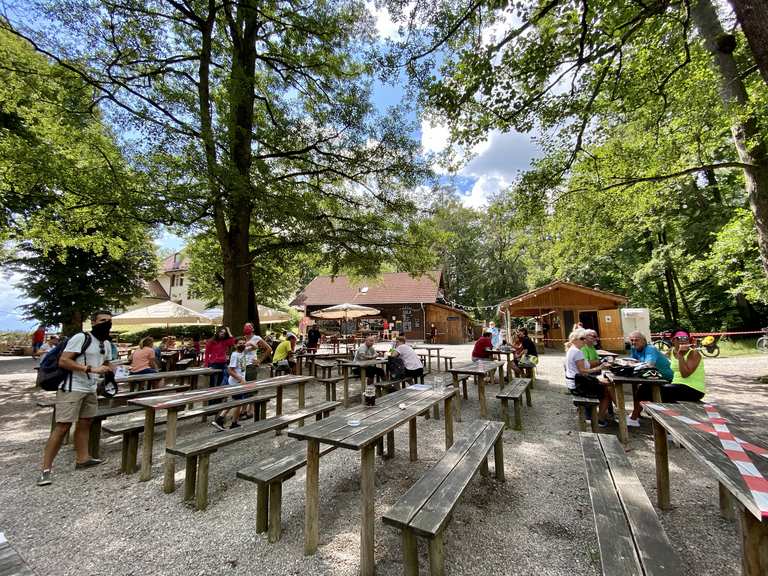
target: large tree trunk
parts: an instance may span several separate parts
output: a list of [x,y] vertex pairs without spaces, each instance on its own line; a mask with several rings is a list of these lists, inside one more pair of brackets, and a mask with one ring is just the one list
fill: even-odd
[[720,93],[726,109],[730,115],[732,136],[740,161],[749,166],[743,168],[746,189],[751,209],[754,215],[760,253],[764,271],[768,276],[768,154],[764,135],[760,133],[756,117],[748,111],[748,95],[739,74],[733,54],[735,43],[733,36],[725,34],[711,0],[699,0],[692,10],[693,21],[705,42],[706,49],[712,54],[715,65],[720,75],[721,86]]
[[255,289],[252,277],[252,272],[249,273],[248,298],[248,319],[253,325],[255,334],[261,335],[260,320],[258,308],[258,303],[255,292]]
[[68,321],[62,323],[62,335],[69,337],[81,331],[83,326],[83,316],[82,312],[78,311],[73,311],[72,315]]
[[768,85],[768,0],[730,0],[742,29],[753,54],[757,66],[764,80]]

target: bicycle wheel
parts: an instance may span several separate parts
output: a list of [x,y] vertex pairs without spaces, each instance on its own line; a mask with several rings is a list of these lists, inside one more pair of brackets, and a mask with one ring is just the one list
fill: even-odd
[[662,340],[657,340],[652,342],[653,345],[661,351],[665,353],[669,351],[671,347],[666,341]]
[[762,337],[758,338],[756,346],[757,350],[764,353],[768,353],[768,336],[760,336]]
[[712,358],[720,356],[720,347],[716,344],[709,347],[700,347],[700,351],[704,356],[708,357],[712,357]]

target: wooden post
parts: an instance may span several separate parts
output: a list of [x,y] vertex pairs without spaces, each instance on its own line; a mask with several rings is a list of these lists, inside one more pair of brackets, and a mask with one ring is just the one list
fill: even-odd
[[598,433],[598,410],[596,405],[590,405],[590,419],[591,431],[594,433]]
[[657,503],[660,509],[665,510],[671,508],[670,497],[670,485],[668,455],[667,432],[654,418],[653,425],[655,452],[656,470],[657,499]]
[[[480,409],[480,417],[487,420],[487,410],[485,392],[485,376],[478,379],[478,393]],[[491,371],[491,379],[493,373]]]
[[482,476],[487,477],[489,474],[488,458],[486,454],[481,463],[480,470],[480,472]]
[[719,493],[719,499],[720,513],[722,517],[731,520],[735,519],[733,498],[727,488],[720,482],[718,483]]
[[509,413],[508,398],[501,398],[502,410],[502,417],[506,427],[508,430],[511,426],[510,424]]
[[364,394],[366,386],[366,370],[365,366],[361,366],[360,369],[361,390],[360,395],[361,393],[361,397],[360,399],[361,403],[364,403]]
[[445,572],[444,567],[444,557],[443,536],[442,532],[433,537],[429,542],[429,550],[430,572],[431,576],[444,576]]
[[578,418],[579,430],[586,433],[586,407],[582,405],[578,405],[577,408]]
[[89,429],[89,452],[92,458],[99,458],[100,454],[100,443],[102,419],[100,418],[92,418]]
[[450,396],[444,399],[444,409],[445,413],[444,417],[445,423],[445,440],[446,450],[450,448],[454,441],[453,416],[453,396]]
[[145,408],[145,418],[143,438],[143,442],[141,464],[140,481],[147,481],[151,479],[152,475],[152,456],[154,437],[155,411],[151,408]]
[[[303,383],[298,383],[298,409],[300,410],[305,408],[306,392],[305,387],[305,383],[301,382]],[[299,428],[304,426],[304,421],[302,418],[298,423]]]
[[395,446],[394,431],[391,431],[386,434],[386,453],[385,458],[390,459],[394,457],[395,450]]
[[261,483],[257,483],[257,503],[256,526],[256,532],[260,534],[266,532],[268,528],[269,496],[269,488],[267,484]]
[[[651,389],[652,387],[652,398],[653,402],[658,403],[662,403],[661,389],[661,385],[659,384],[652,384]],[[634,393],[633,396],[634,398]]]
[[281,508],[282,482],[278,480],[269,484],[269,508],[268,541],[271,543],[277,542],[280,538],[281,534]]
[[741,512],[742,554],[742,572],[743,576],[763,576],[768,573],[768,522],[761,522],[748,510],[742,507]]
[[409,457],[411,462],[418,460],[417,441],[417,418],[413,418],[409,420]]
[[186,462],[184,492],[183,499],[186,501],[190,500],[194,497],[197,477],[197,456],[187,456]]
[[439,420],[440,416],[439,403],[435,403],[433,407],[433,416],[435,420]]
[[626,419],[626,415],[624,391],[622,384],[614,384],[614,392],[617,406],[618,430],[618,437],[621,442],[626,445],[628,442],[628,429]]
[[276,391],[276,416],[280,416],[283,412],[282,408],[283,400],[283,386],[277,386]]
[[409,528],[402,528],[402,541],[404,560],[404,572],[406,576],[418,576],[419,572],[417,541],[415,534]]
[[[504,385],[504,366],[503,364],[498,367],[499,375],[499,383],[500,389],[503,389]],[[491,373],[491,384],[493,384],[493,373]]]
[[310,438],[307,442],[307,457],[305,487],[305,519],[304,542],[304,555],[311,555],[315,553],[318,545],[319,527],[319,460],[320,456],[319,441]]
[[532,407],[530,384],[526,387],[525,392],[526,400],[526,404],[528,407]]
[[138,447],[138,432],[131,432],[125,441],[127,440],[128,445],[127,452],[126,468],[125,472],[128,474],[132,474],[137,471]]
[[522,430],[522,399],[518,397],[513,399],[514,405],[514,429],[520,431],[518,430]]
[[373,445],[369,445],[362,448],[361,453],[360,481],[361,487],[361,509],[360,572],[361,576],[375,576],[375,564],[374,547],[375,539],[374,534],[375,512],[374,508],[375,486],[374,482],[375,472],[375,459]]
[[209,463],[210,453],[205,453],[198,456],[197,476],[195,489],[196,507],[199,510],[203,510],[207,507],[208,501],[208,487]]
[[505,481],[503,448],[503,433],[496,441],[494,445],[494,466],[496,479],[501,482]]
[[163,491],[167,494],[175,491],[175,456],[167,452],[167,448],[171,448],[175,447],[177,431],[177,424],[178,408],[170,408],[167,412],[167,417],[165,441],[166,451],[164,455],[164,476]]

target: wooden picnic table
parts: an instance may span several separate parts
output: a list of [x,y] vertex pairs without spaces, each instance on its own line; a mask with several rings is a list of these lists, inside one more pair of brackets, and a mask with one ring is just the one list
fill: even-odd
[[[305,554],[314,554],[317,550],[319,535],[319,471],[320,443],[328,444],[341,448],[360,451],[361,519],[360,548],[360,575],[370,576],[375,573],[374,538],[375,512],[374,508],[375,488],[375,447],[386,436],[388,458],[394,456],[394,430],[408,422],[409,426],[411,461],[417,458],[416,420],[418,416],[439,403],[444,402],[445,445],[447,450],[453,443],[453,398],[458,390],[451,388],[440,391],[430,389],[422,390],[409,387],[377,399],[375,406],[363,406],[337,414],[318,422],[288,432],[288,436],[307,441],[307,448],[304,547]],[[354,427],[349,425],[348,420],[359,420],[361,425]]]
[[652,386],[652,398],[654,402],[661,402],[661,386],[670,382],[666,379],[644,378],[633,376],[623,376],[614,374],[608,370],[605,375],[613,389],[616,402],[616,406],[618,423],[618,435],[619,439],[623,444],[627,444],[628,440],[628,429],[626,419],[626,413],[624,391],[623,384],[630,384],[632,387],[632,395],[633,401],[639,384],[647,384]]
[[197,388],[199,376],[203,376],[220,373],[221,369],[205,368],[191,368],[184,370],[179,370],[167,372],[160,372],[145,374],[138,374],[115,378],[116,384],[122,384],[126,383],[130,385],[130,391],[141,389],[142,384],[148,387],[150,382],[162,380],[172,380],[170,381],[189,379],[190,388],[194,390]]
[[366,368],[383,364],[387,365],[387,358],[383,357],[379,357],[374,359],[361,361],[351,360],[340,362],[343,378],[343,404],[346,409],[349,405],[349,369],[356,367],[360,368],[361,393],[361,402],[366,386]]
[[[143,407],[145,413],[141,464],[140,481],[149,481],[152,476],[151,466],[154,440],[155,417],[158,410],[167,410],[165,449],[175,447],[177,418],[179,411],[189,404],[230,397],[234,395],[256,392],[268,388],[277,388],[276,408],[277,416],[282,412],[282,387],[290,385],[299,385],[299,405],[303,408],[305,397],[305,384],[313,379],[309,376],[285,375],[243,385],[230,385],[186,392],[165,396],[158,396],[129,400],[129,403]],[[174,489],[175,459],[165,451],[165,475],[164,490],[171,493]]]
[[487,418],[487,410],[485,390],[485,379],[490,378],[492,383],[495,371],[498,370],[499,374],[500,387],[503,388],[505,382],[504,375],[504,368],[505,362],[501,361],[483,360],[480,360],[460,365],[449,369],[453,377],[454,386],[457,390],[459,386],[458,377],[461,375],[473,376],[478,389],[478,394],[480,406],[480,414],[482,418]]
[[601,349],[597,349],[596,352],[599,357],[615,357],[613,358],[620,356],[620,354],[613,352],[608,351]]
[[486,352],[490,353],[492,356],[497,355],[500,361],[503,354],[506,358],[506,373],[507,383],[511,383],[512,378],[514,373],[513,367],[514,357],[514,351],[510,349],[511,350],[502,350],[491,348],[486,348]]
[[426,350],[428,354],[428,366],[430,371],[432,371],[432,352],[435,351],[437,360],[437,371],[439,371],[440,365],[440,351],[445,348],[442,346],[421,344],[412,346],[413,349],[415,350],[419,349]]
[[684,402],[675,404],[651,403],[645,402],[643,407],[653,420],[656,468],[657,502],[661,509],[671,509],[667,435],[671,434],[674,440],[683,446],[712,473],[719,483],[720,513],[727,518],[733,518],[733,499],[739,502],[742,545],[742,575],[747,576],[768,575],[768,466],[768,449],[757,442],[751,442],[742,430],[722,417],[715,406]]

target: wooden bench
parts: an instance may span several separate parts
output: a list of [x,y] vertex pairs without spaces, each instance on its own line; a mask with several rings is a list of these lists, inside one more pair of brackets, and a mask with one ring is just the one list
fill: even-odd
[[413,381],[413,378],[407,377],[385,381],[375,382],[374,384],[376,392],[376,396],[380,397],[384,394],[404,388],[406,383]]
[[0,576],[35,576],[36,574],[33,570],[10,544],[7,540],[2,532],[0,532]]
[[178,361],[175,368],[177,370],[185,370],[191,367],[194,367],[195,363],[195,358],[185,358]]
[[510,385],[502,390],[495,396],[501,400],[502,408],[502,415],[506,428],[510,428],[509,400],[512,400],[514,404],[514,430],[522,430],[522,395],[525,394],[527,406],[532,406],[530,388],[530,379],[520,378],[513,378]]
[[443,359],[444,363],[445,372],[448,372],[449,368],[453,368],[453,360],[457,357],[448,355],[448,356],[444,355],[440,357]]
[[[281,521],[282,483],[295,475],[295,472],[306,465],[306,442],[298,441],[290,444],[285,448],[253,465],[243,469],[237,472],[237,477],[257,484],[257,502],[256,529],[257,533],[268,532],[268,541],[272,543],[277,542],[281,535]],[[335,450],[335,446],[323,444],[320,450],[320,456]]]
[[326,400],[336,400],[337,394],[336,385],[345,379],[341,376],[335,376],[337,377],[321,378],[316,378],[316,381],[321,383],[325,385],[326,393]]
[[442,576],[444,572],[443,531],[456,505],[479,468],[483,476],[488,474],[487,456],[490,450],[494,449],[494,464],[496,479],[504,482],[502,423],[482,420],[478,420],[468,426],[466,435],[455,443],[432,468],[419,479],[382,518],[385,523],[400,529],[402,534],[405,573],[409,576],[418,575],[418,559],[416,535],[429,539],[429,552],[430,568],[432,576]]
[[[598,408],[600,401],[599,399],[579,396],[573,396],[573,403],[577,408],[578,414],[577,412],[579,431],[586,432],[586,420],[589,419],[591,422],[591,428],[592,432],[597,432],[598,428]],[[589,418],[586,417],[589,413]]]
[[615,436],[581,432],[580,437],[585,463],[587,481],[594,515],[603,576],[644,575],[663,575],[676,576],[685,572],[642,485],[625,454],[623,447]]
[[336,360],[330,360],[316,359],[311,363],[313,364],[312,373],[313,376],[317,377],[318,369],[320,370],[323,378],[330,378],[332,375],[334,369],[337,368],[338,364]]
[[291,414],[285,414],[260,421],[242,428],[212,435],[205,438],[185,441],[173,447],[166,448],[167,453],[186,458],[184,500],[191,500],[194,495],[197,509],[202,510],[207,507],[208,499],[208,472],[210,455],[219,449],[264,433],[283,429],[294,423],[314,415],[319,419],[328,414],[338,406],[341,402],[324,402],[311,407],[305,408]]
[[535,388],[536,378],[536,364],[524,362],[518,362],[518,367],[522,369],[524,373],[525,377],[530,378],[531,381],[530,388],[533,389]]
[[[144,431],[144,417],[140,419],[127,420],[120,422],[109,423],[103,426],[104,431],[111,435],[122,435],[121,462],[121,473],[132,474],[138,470],[137,462],[139,439],[139,434]],[[250,404],[254,404],[254,422],[266,418],[266,404],[277,396],[274,394],[254,396],[243,399],[230,401],[186,410],[177,414],[177,420],[189,419],[199,416],[206,416],[227,409]],[[166,423],[166,417],[157,417],[155,421],[155,427]],[[137,406],[133,408],[142,409]]]

